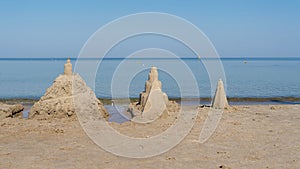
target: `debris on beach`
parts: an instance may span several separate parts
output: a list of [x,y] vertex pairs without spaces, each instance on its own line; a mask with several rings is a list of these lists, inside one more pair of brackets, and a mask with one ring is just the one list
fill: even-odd
[[[54,118],[75,117],[75,110],[78,106],[79,108],[90,107],[96,107],[91,105],[97,104],[96,109],[97,107],[99,112],[104,118],[108,118],[109,114],[108,113],[101,102],[97,99],[94,93],[86,84],[83,79],[79,75],[72,72],[72,65],[69,58],[64,66],[64,74],[60,75],[55,79],[53,84],[47,89],[46,93],[42,96],[40,100],[34,104],[29,113],[29,118],[34,118],[43,119]],[[81,100],[76,102],[76,106],[74,102],[74,98],[75,99]]]
[[156,67],[151,67],[151,69],[148,75],[148,79],[146,82],[145,87],[145,91],[144,91],[140,93],[139,102],[131,103],[128,107],[128,108],[127,112],[130,113],[131,117],[134,120],[155,120],[158,116],[163,115],[169,114],[169,113],[178,111],[179,109],[179,105],[174,101],[169,101],[167,94],[162,91],[162,84],[158,79],[158,72]]
[[219,109],[229,108],[229,106],[226,95],[223,82],[221,79],[218,82],[218,83],[215,94],[212,105],[212,108]]
[[13,117],[21,117],[22,115],[23,109],[24,111],[24,106],[20,104],[9,105],[9,104],[0,103],[0,119],[8,118]]
[[219,168],[224,169],[231,169],[231,168],[224,165],[220,165]]

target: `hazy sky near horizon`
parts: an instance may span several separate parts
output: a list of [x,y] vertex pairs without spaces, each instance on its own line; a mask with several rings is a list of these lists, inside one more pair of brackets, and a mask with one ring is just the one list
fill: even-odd
[[[160,12],[173,14],[183,18],[189,21],[195,25],[205,33],[215,46],[220,55],[224,57],[289,57],[300,56],[300,1],[294,0],[228,0],[224,1],[210,0],[203,1],[201,0],[185,1],[171,0],[154,0],[148,1],[130,0],[126,1],[122,0],[118,1],[114,0],[106,1],[53,0],[13,0],[9,1],[0,1],[0,58],[13,57],[76,57],[84,44],[91,35],[102,26],[113,20],[126,15],[143,12]],[[115,55],[122,55],[123,51],[119,50]]]

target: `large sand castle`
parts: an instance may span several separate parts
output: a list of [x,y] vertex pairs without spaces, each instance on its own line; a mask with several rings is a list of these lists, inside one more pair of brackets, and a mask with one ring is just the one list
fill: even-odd
[[[77,74],[73,74],[72,69],[72,65],[70,62],[69,58],[64,66],[64,74],[58,76],[54,81],[53,85],[47,89],[46,93],[42,96],[40,100],[34,104],[29,113],[29,118],[35,117],[40,119],[55,118],[71,117],[75,117],[75,107],[92,107],[88,105],[94,102],[98,103],[99,112],[101,112],[104,117],[108,117],[108,113],[101,102],[97,99],[93,91],[89,88],[81,77]],[[74,105],[74,99],[80,99],[81,101],[75,103],[81,105]]]

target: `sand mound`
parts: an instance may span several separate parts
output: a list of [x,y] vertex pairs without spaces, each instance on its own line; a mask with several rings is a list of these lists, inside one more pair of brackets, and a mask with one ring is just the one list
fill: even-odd
[[[77,74],[70,73],[72,70],[69,59],[68,62],[65,66],[65,71],[63,75],[59,75],[55,80],[52,86],[48,88],[44,96],[42,96],[40,100],[34,104],[29,113],[29,118],[33,118],[44,119],[53,118],[76,117],[75,112],[76,108],[95,107],[90,104],[98,104],[99,111],[106,119],[109,115],[103,105],[96,97],[93,91],[89,88],[81,77]],[[74,103],[75,98],[76,99],[80,100],[76,102],[76,107]]]

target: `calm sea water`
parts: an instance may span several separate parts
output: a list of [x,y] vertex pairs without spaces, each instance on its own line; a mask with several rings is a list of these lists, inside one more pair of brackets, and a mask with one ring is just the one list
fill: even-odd
[[[222,59],[222,62],[226,76],[226,87],[228,97],[256,97],[260,98],[267,97],[300,97],[300,59],[248,59],[246,64],[244,59]],[[63,67],[66,60],[54,59],[0,59],[0,98],[38,98],[42,96],[48,87],[50,87],[53,81],[58,75],[63,73]],[[141,70],[137,74],[131,75],[129,86],[120,78],[117,79],[113,76],[117,69],[116,68],[122,63],[123,59],[107,59],[102,61],[97,71],[95,81],[95,85],[94,89],[98,98],[112,98],[112,90],[118,90],[117,95],[114,94],[114,97],[122,98],[131,97],[137,98],[140,92],[144,90],[144,86],[147,79],[149,68],[154,62],[150,59],[130,59],[131,65],[128,70],[133,67]],[[200,96],[193,89],[189,87],[190,83],[189,80],[182,84],[177,84],[175,77],[160,69],[159,74],[159,78],[162,82],[164,91],[171,97],[182,97],[191,98]],[[211,97],[211,90],[209,77],[203,64],[197,59],[182,59],[189,68],[196,79],[197,85],[201,97]],[[163,65],[164,64],[171,64],[176,62],[176,59],[160,59],[155,62]],[[185,79],[186,74],[183,73],[176,75]],[[118,84],[116,89],[111,87],[112,82]],[[87,63],[91,62],[95,62],[95,60],[86,60]],[[74,67],[76,60],[72,60]],[[182,68],[178,67],[179,71]]]

